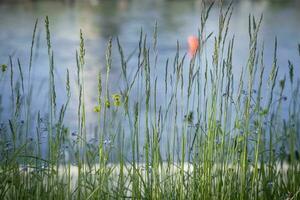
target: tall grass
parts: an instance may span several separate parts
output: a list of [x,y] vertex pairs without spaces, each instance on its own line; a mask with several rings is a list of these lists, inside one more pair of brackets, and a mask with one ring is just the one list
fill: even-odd
[[[9,66],[1,65],[1,82],[7,81],[5,77],[9,76],[11,94],[0,98],[11,98],[9,119],[1,117],[0,136],[0,199],[117,199],[122,198],[145,199],[300,199],[299,136],[299,80],[295,81],[293,62],[288,62],[289,72],[282,80],[278,80],[277,47],[277,39],[275,39],[273,65],[267,67],[264,60],[264,45],[258,42],[259,32],[263,19],[249,15],[249,34],[248,59],[240,74],[234,73],[234,36],[230,36],[228,31],[233,10],[232,3],[226,8],[221,6],[219,12],[219,28],[217,33],[207,33],[206,24],[212,5],[203,8],[199,30],[199,47],[195,55],[190,56],[182,52],[178,41],[174,58],[166,58],[166,63],[161,66],[159,61],[158,25],[156,22],[152,38],[141,30],[137,48],[134,52],[126,55],[119,38],[109,40],[106,52],[106,72],[104,78],[102,71],[98,73],[97,99],[94,110],[98,116],[94,140],[90,141],[86,124],[85,87],[84,81],[85,65],[85,52],[84,31],[80,31],[79,40],[79,48],[75,56],[77,67],[71,70],[77,71],[77,77],[74,83],[70,77],[69,68],[66,73],[66,102],[62,105],[57,105],[56,94],[54,53],[52,49],[49,18],[45,19],[46,40],[48,48],[49,68],[49,89],[48,110],[42,109],[35,115],[31,112],[32,91],[34,88],[30,76],[34,64],[32,58],[38,21],[35,23],[31,46],[28,73],[24,69],[18,58],[16,67],[11,56]],[[114,40],[120,57],[120,91],[112,91],[110,75],[113,64],[112,59]],[[64,119],[71,99],[77,99],[77,130],[73,132]],[[215,45],[212,54],[206,50],[206,42],[211,42]],[[72,83],[77,87],[78,96],[72,96]],[[283,95],[286,87],[290,87],[291,95],[287,97]],[[127,67],[134,59],[136,66],[133,70]],[[46,133],[47,137],[46,144],[41,142],[41,136]],[[265,69],[271,67],[270,74],[266,74]],[[288,105],[288,111],[283,111],[283,105]],[[19,79],[15,76],[18,69]]]

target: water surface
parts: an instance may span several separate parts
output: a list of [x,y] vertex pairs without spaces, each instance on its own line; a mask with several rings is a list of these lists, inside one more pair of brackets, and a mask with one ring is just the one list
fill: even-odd
[[[46,112],[44,108],[47,104],[48,87],[46,83],[49,71],[47,49],[45,39],[44,22],[45,16],[49,16],[50,22],[52,46],[55,58],[55,70],[58,105],[64,104],[65,98],[65,81],[66,69],[70,69],[72,93],[72,99],[66,120],[75,126],[77,122],[77,98],[78,94],[75,82],[76,72],[76,66],[75,53],[79,45],[79,30],[83,30],[86,45],[85,96],[88,126],[96,122],[96,118],[92,108],[96,105],[97,89],[97,74],[99,70],[105,75],[105,50],[108,39],[119,37],[127,57],[137,46],[141,27],[151,41],[155,20],[158,24],[158,50],[159,54],[158,69],[164,71],[165,62],[167,58],[173,58],[176,51],[176,42],[179,42],[182,53],[187,52],[187,38],[191,35],[197,35],[200,21],[201,1],[180,1],[156,0],[152,1],[130,0],[119,1],[90,1],[71,4],[58,1],[36,1],[24,3],[0,3],[0,63],[9,63],[8,57],[12,56],[16,65],[15,59],[19,58],[23,67],[27,69],[28,65],[32,33],[35,20],[38,19],[37,39],[35,47],[33,70],[33,82],[35,90],[33,101],[34,109]],[[273,57],[274,39],[278,37],[278,63],[280,67],[279,79],[283,78],[288,72],[288,59],[295,63],[300,62],[297,50],[297,45],[300,40],[300,5],[294,2],[284,3],[279,3],[267,1],[244,1],[235,2],[233,16],[231,21],[229,37],[235,36],[234,65],[234,73],[239,74],[242,66],[246,64],[248,53],[248,15],[252,12],[258,19],[263,12],[264,18],[259,40],[264,41],[266,71],[270,70]],[[110,88],[114,93],[119,91],[119,81],[121,69],[116,48],[114,48],[113,55],[116,59],[112,66]],[[218,8],[214,6],[207,24],[207,33],[213,30],[216,34],[218,24]],[[7,76],[0,87],[4,94],[9,94],[9,80]],[[10,99],[3,96],[4,116],[10,115],[5,109],[9,104]],[[207,54],[210,55],[212,46],[212,40],[207,43]],[[296,64],[295,74],[298,78],[299,70]],[[129,68],[134,67],[134,57]],[[290,93],[288,89],[285,96],[290,97]],[[159,91],[164,89],[158,87]]]

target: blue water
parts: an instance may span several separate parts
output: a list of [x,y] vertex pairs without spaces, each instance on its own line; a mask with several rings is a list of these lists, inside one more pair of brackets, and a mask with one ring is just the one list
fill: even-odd
[[[93,0],[71,4],[58,1],[28,1],[20,3],[0,3],[0,62],[6,64],[10,63],[8,58],[11,54],[15,65],[18,57],[25,71],[28,67],[31,38],[35,20],[39,19],[34,56],[32,82],[34,86],[33,101],[32,109],[36,111],[40,110],[46,114],[45,108],[47,104],[48,87],[46,83],[48,79],[48,58],[45,37],[44,21],[46,14],[50,20],[51,37],[55,60],[55,69],[57,96],[58,105],[64,104],[66,98],[65,91],[65,84],[66,68],[70,70],[72,98],[66,119],[71,126],[77,123],[77,102],[78,91],[75,83],[76,71],[75,53],[79,46],[79,30],[83,30],[86,45],[85,92],[85,98],[88,126],[92,128],[97,119],[93,109],[96,103],[97,91],[97,74],[99,70],[105,75],[105,51],[107,42],[110,37],[119,37],[124,49],[126,57],[137,47],[140,29],[147,33],[150,42],[156,20],[158,24],[158,66],[158,70],[164,71],[165,62],[167,58],[174,58],[177,39],[179,42],[182,54],[187,52],[187,38],[191,35],[196,35],[200,23],[201,1],[192,0],[188,1],[155,0],[151,1],[132,0],[104,1]],[[234,72],[237,76],[247,61],[249,40],[248,31],[248,18],[249,12],[258,18],[263,12],[264,18],[260,34],[260,41],[264,41],[266,73],[270,71],[272,65],[274,42],[276,35],[278,39],[278,51],[279,79],[283,78],[288,72],[288,59],[297,64],[300,60],[297,45],[300,41],[300,4],[296,2],[282,3],[267,1],[245,1],[236,1],[230,26],[229,37],[235,36],[234,65]],[[120,68],[117,50],[114,46],[113,56],[115,60],[112,66],[110,88],[113,92],[118,92],[119,88]],[[1,114],[3,118],[9,116],[8,108],[10,104],[9,92],[10,88],[9,76],[2,77],[1,90],[3,95],[2,104],[4,110]],[[217,34],[219,8],[215,5],[207,22],[207,33],[213,32]],[[207,55],[211,55],[213,40],[207,42]],[[295,78],[299,78],[299,67],[295,66]],[[288,98],[292,95],[288,89],[285,94]]]

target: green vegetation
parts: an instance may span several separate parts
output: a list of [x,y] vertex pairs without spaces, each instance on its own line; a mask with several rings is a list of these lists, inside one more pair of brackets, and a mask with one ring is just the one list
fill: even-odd
[[[178,43],[174,59],[166,59],[164,67],[158,64],[159,53],[157,40],[158,34],[157,23],[151,40],[141,29],[137,50],[127,58],[119,40],[115,42],[120,56],[121,88],[118,94],[110,90],[110,73],[112,65],[112,49],[114,40],[109,40],[106,52],[106,76],[98,75],[97,101],[93,110],[98,116],[95,141],[89,142],[86,118],[84,73],[85,73],[85,56],[84,33],[80,30],[80,46],[76,54],[77,68],[77,79],[78,97],[71,94],[71,83],[69,71],[66,72],[66,102],[62,105],[57,104],[56,95],[54,55],[52,49],[49,19],[45,20],[46,36],[49,60],[49,91],[48,108],[32,116],[32,97],[31,84],[32,59],[38,22],[34,25],[29,67],[23,67],[18,59],[18,66],[14,66],[11,57],[8,65],[1,65],[1,81],[9,76],[12,94],[8,97],[1,94],[2,98],[11,98],[11,116],[9,120],[0,119],[0,199],[117,199],[121,198],[150,199],[300,199],[299,133],[300,127],[299,81],[294,80],[294,65],[289,61],[290,73],[282,80],[278,80],[277,49],[277,39],[275,39],[274,58],[269,75],[265,71],[264,54],[264,47],[257,41],[262,20],[249,15],[249,47],[249,57],[240,74],[233,73],[233,64],[234,38],[228,35],[229,24],[232,12],[232,4],[226,9],[220,8],[218,33],[210,34],[203,38],[206,23],[212,5],[203,10],[199,32],[199,48],[195,56],[191,58],[180,52]],[[64,120],[71,98],[78,98],[77,120],[77,132],[72,132]],[[213,55],[207,55],[205,44],[208,41],[215,43]],[[129,60],[135,57],[137,61],[136,67],[127,68]],[[292,92],[290,97],[286,97],[282,94],[288,85]],[[287,117],[282,112],[282,105],[288,105]],[[41,141],[46,134],[46,144]],[[16,73],[20,78],[15,81]],[[159,81],[165,85],[157,85]]]

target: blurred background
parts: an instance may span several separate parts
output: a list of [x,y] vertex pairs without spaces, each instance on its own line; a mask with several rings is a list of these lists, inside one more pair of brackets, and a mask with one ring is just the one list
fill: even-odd
[[[119,37],[126,56],[130,55],[138,45],[139,34],[141,29],[151,37],[156,20],[158,25],[158,49],[159,53],[158,66],[165,66],[166,58],[174,58],[177,40],[183,53],[187,52],[187,38],[191,35],[196,35],[199,27],[202,0],[51,0],[0,0],[0,63],[9,64],[9,56],[13,57],[15,65],[18,57],[22,65],[28,66],[32,33],[35,22],[38,18],[37,39],[35,45],[33,79],[35,85],[34,104],[38,110],[47,104],[48,87],[44,84],[48,79],[48,59],[44,23],[45,16],[49,16],[53,50],[55,58],[57,95],[59,104],[63,103],[66,97],[65,92],[65,80],[66,68],[70,70],[72,80],[71,84],[74,100],[78,93],[75,87],[76,67],[75,53],[79,45],[79,30],[83,30],[86,46],[86,69],[85,73],[86,87],[86,109],[88,113],[87,119],[91,124],[97,119],[92,111],[96,103],[97,92],[97,74],[99,70],[105,73],[105,50],[108,39]],[[280,67],[279,79],[283,77],[288,71],[288,59],[295,63],[300,63],[297,46],[300,41],[300,0],[234,0],[234,10],[229,31],[229,37],[235,35],[234,64],[234,70],[238,74],[242,65],[246,65],[248,53],[248,17],[250,13],[259,18],[262,13],[264,17],[259,40],[264,41],[265,49],[265,61],[268,71],[271,67],[274,44],[274,38],[278,36],[278,63]],[[113,52],[114,60],[111,75],[111,91],[119,92],[120,65],[116,48]],[[207,22],[207,33],[212,32],[217,33],[219,8],[216,3]],[[3,84],[0,87],[2,91],[9,90],[9,79],[6,80],[7,85]],[[69,121],[76,123],[76,113],[68,115]],[[207,42],[207,56],[211,57],[209,51],[214,44]],[[77,104],[75,99],[71,104],[71,109],[77,110]],[[136,63],[133,58],[128,67],[136,68]],[[9,104],[9,98],[3,98],[3,105]],[[299,68],[297,64],[295,73],[299,78]],[[207,0],[208,4],[214,0]],[[288,90],[286,96],[290,95]]]

